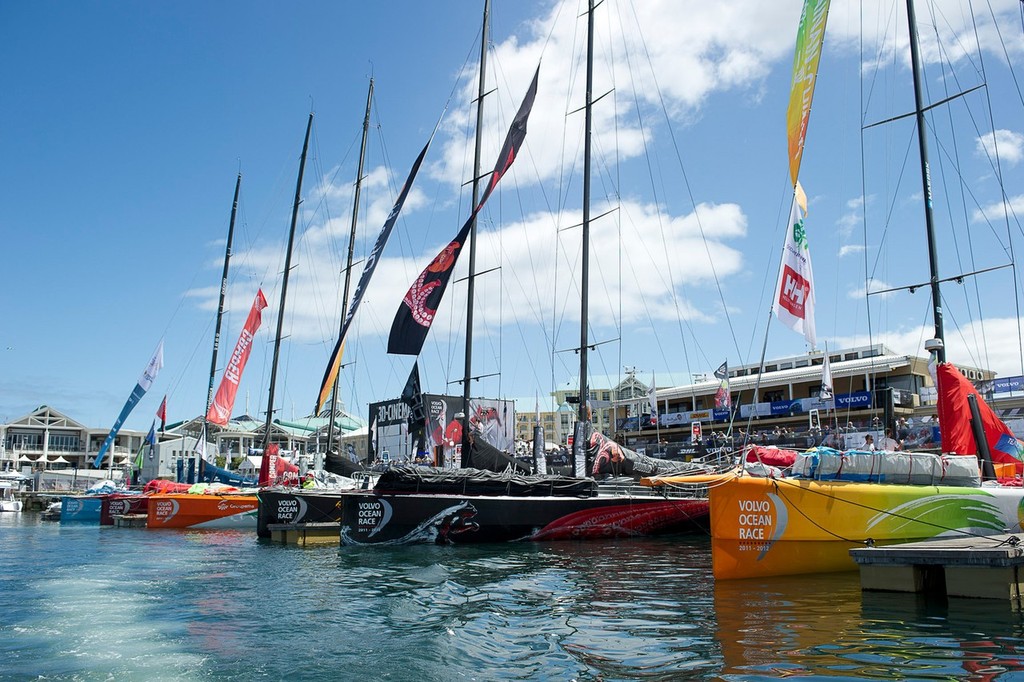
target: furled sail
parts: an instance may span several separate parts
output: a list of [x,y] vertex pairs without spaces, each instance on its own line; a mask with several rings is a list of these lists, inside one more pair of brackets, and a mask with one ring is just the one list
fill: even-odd
[[964,455],[980,454],[971,429],[971,417],[967,395],[975,395],[985,436],[993,462],[1012,465],[1015,476],[1024,475],[1024,448],[1006,425],[985,402],[971,382],[951,363],[941,363],[936,368],[938,383],[938,413],[943,452]]

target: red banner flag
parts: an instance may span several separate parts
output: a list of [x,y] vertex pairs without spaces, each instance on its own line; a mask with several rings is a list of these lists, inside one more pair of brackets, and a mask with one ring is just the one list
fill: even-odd
[[281,484],[297,484],[299,468],[281,457],[278,444],[268,444],[262,457],[258,485],[262,487]]
[[261,313],[268,305],[261,288],[257,294],[244,326],[223,375],[219,388],[206,416],[209,422],[221,425],[227,424],[232,410],[241,376],[250,353],[253,339],[261,323],[262,318]]
[[165,395],[155,415],[161,420],[161,432],[166,431],[166,403],[167,397]]
[[388,352],[392,354],[419,355],[458,258],[474,224],[475,218],[501,179],[511,167],[526,136],[528,119],[537,93],[539,70],[539,65],[530,86],[511,125],[495,166],[481,198],[455,239],[448,244],[422,272],[407,292],[394,319],[388,342]]

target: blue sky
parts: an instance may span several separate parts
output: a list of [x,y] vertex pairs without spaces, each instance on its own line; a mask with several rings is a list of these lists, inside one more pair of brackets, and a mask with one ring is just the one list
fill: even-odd
[[[426,162],[356,320],[346,352],[341,395],[351,411],[365,416],[367,403],[399,395],[413,359],[386,355],[386,336],[400,298],[421,269],[455,234],[468,213],[480,14],[479,3],[11,2],[0,4],[0,225],[4,255],[0,344],[0,421],[10,421],[46,403],[97,429],[111,424],[161,337],[165,343],[165,367],[125,426],[144,430],[165,393],[171,421],[199,415],[205,406],[216,300],[235,175],[244,174],[219,365],[222,369],[259,286],[270,301],[234,409],[260,415],[265,407],[292,195],[306,116],[316,115],[286,311],[276,408],[285,419],[309,414],[337,331],[361,123],[370,73],[377,85],[355,255],[360,258],[372,243],[416,154],[441,120]],[[630,366],[663,388],[719,366],[758,360],[789,206],[785,119],[800,2],[665,2],[605,2],[598,11],[595,96],[613,91],[596,106],[592,215],[611,212],[592,226],[591,279],[591,385],[615,383]],[[578,369],[580,171],[584,26],[577,3],[494,1],[483,166],[489,168],[536,65],[541,62],[540,89],[523,152],[480,218],[478,281],[474,365],[474,395],[522,399],[574,380]],[[924,282],[928,272],[915,145],[907,120],[860,134],[860,125],[907,112],[912,105],[902,4],[865,2],[865,57],[860,57],[861,14],[839,2],[831,10],[801,176],[811,202],[807,225],[815,268],[819,346],[884,341],[900,352],[919,353],[931,327],[927,291],[872,297],[869,318],[863,295],[866,266],[876,288]],[[978,61],[970,18],[951,0],[920,8],[930,102],[986,80],[990,86],[933,115],[937,138],[931,148],[942,276],[1009,263],[1008,232],[1022,249],[1024,110],[1016,84],[1024,59],[1019,2],[992,2],[1002,43],[985,8],[978,18],[984,61]],[[1008,268],[944,289],[949,358],[1009,375],[1022,373],[1014,283]],[[461,393],[466,283],[454,280],[420,359],[425,391]],[[804,352],[803,338],[773,322],[768,335],[768,357]],[[995,128],[1010,218],[1005,216],[990,152]],[[940,71],[939,58],[955,60],[956,71]],[[862,89],[858,63],[870,75]]]

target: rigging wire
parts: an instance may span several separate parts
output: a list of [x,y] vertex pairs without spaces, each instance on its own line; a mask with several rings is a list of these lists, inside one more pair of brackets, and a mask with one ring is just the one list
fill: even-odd
[[[862,238],[864,269],[864,295],[866,311],[868,338],[869,346],[874,346],[874,336],[869,293],[869,265],[867,223],[867,191],[865,133],[863,121],[866,116],[866,108],[867,104],[864,88],[864,7],[861,3],[860,10],[859,61],[860,83],[860,107],[862,122],[859,133],[861,160],[861,200],[864,207],[862,214]],[[875,371],[872,353],[872,358],[869,362],[869,373],[865,381],[865,390],[872,391],[871,381]],[[873,90],[874,78],[869,87]]]
[[[963,175],[960,172],[960,146],[957,141],[953,119],[952,104],[943,107],[952,138],[952,157],[953,169],[957,178],[964,225],[969,225]],[[960,82],[950,60],[950,66],[948,78],[944,66],[940,67],[944,99],[950,99],[949,81],[952,80],[955,86],[960,89]],[[957,229],[952,229],[952,239],[957,261],[957,268],[961,273],[965,270],[962,261],[960,242]],[[980,289],[977,278],[972,278],[972,282],[979,320],[984,318]],[[978,269],[973,239],[967,238],[967,246],[971,271]],[[965,305],[968,313],[968,318],[973,324],[974,318],[970,296],[970,288],[964,288]],[[985,366],[989,366],[990,360],[986,337],[983,333],[980,340]],[[937,21],[933,21],[934,38],[943,56],[947,53],[940,39]],[[946,164],[942,162],[948,157],[940,153],[938,167],[945,188]],[[979,347],[978,327],[972,324],[974,346]],[[945,204],[948,209],[951,228],[954,223],[951,203],[947,199]],[[936,146],[945,151],[944,147],[939,139],[936,126]],[[933,15],[941,9],[932,5]],[[925,87],[928,88],[928,81],[925,79]]]
[[[661,277],[664,288],[671,293],[680,340],[684,355],[684,362],[688,375],[692,370],[689,358],[689,350],[683,328],[684,315],[680,306],[672,260],[666,238],[663,217],[654,176],[651,154],[646,135],[641,135],[641,139],[648,176],[651,184],[654,200],[653,205],[661,237],[662,252],[666,255],[665,269],[668,273],[668,278]],[[637,88],[631,88],[633,105],[636,110],[640,130],[645,130],[645,122]],[[628,71],[634,78],[635,83],[637,79],[629,49],[624,52]],[[661,342],[660,335],[655,334],[654,338],[664,363],[669,364],[665,349]],[[649,319],[653,323],[653,319],[647,297],[640,296],[640,300]],[[635,6],[631,3],[634,22],[642,39],[643,34]],[[666,126],[671,126],[671,122],[663,106]],[[696,342],[696,335],[691,325],[687,324],[692,337]],[[653,73],[653,65],[648,58],[648,63]],[[648,256],[652,256],[650,249],[647,249]],[[705,362],[711,363],[705,355]],[[640,243],[646,247],[645,241]],[[680,282],[679,289],[684,286]],[[624,206],[622,212],[627,210]]]
[[[684,183],[690,203],[694,208],[694,220],[699,230],[722,307],[737,356],[741,357],[738,341],[731,317],[728,313],[728,307],[725,300],[721,283],[708,244],[708,240],[690,182],[683,163],[681,151],[673,127],[669,125],[668,130],[674,152],[681,171]],[[652,77],[658,101],[665,116],[668,120],[668,110],[656,75],[652,70]],[[645,43],[641,43],[648,63],[654,63]],[[634,17],[636,18],[635,8]]]
[[[999,154],[998,139],[996,132],[990,90],[986,88],[985,93],[989,118],[989,127],[993,135],[993,146],[996,159],[995,170],[997,174],[1006,225],[1008,245],[1014,285],[1014,299],[1018,346],[1018,357],[1022,374],[1024,374],[1024,334],[1021,323],[1021,289],[1014,252],[1013,239],[1010,223],[1011,202],[1006,194]],[[999,39],[1010,75],[1016,87],[1020,101],[1024,106],[1024,99],[1005,44],[990,1],[988,5],[993,24]],[[987,82],[987,76],[972,4],[972,24],[974,28],[976,42],[979,48],[979,59],[984,82]],[[1022,25],[1022,33],[1024,33],[1024,0],[1021,1],[1020,6]]]

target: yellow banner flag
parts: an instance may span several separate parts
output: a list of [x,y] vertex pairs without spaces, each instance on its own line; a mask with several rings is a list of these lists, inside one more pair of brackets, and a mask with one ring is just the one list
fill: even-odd
[[797,183],[808,123],[829,5],[829,0],[805,0],[800,21],[796,44],[791,91],[787,114],[787,129],[791,179],[793,184]]

